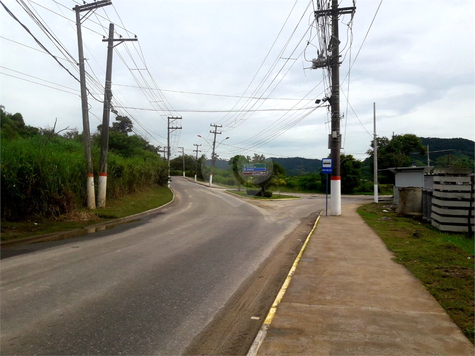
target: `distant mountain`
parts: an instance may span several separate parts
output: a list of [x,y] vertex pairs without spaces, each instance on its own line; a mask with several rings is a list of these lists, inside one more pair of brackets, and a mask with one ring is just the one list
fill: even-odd
[[431,160],[435,160],[440,157],[448,155],[464,155],[468,156],[472,160],[474,160],[474,156],[475,142],[467,139],[461,138],[443,139],[445,138],[430,138],[420,137],[421,141],[424,146],[429,146],[429,152]]
[[[321,166],[321,160],[317,159],[310,159],[298,157],[290,158],[279,158],[271,157],[269,159],[282,165],[285,169],[286,175],[290,176],[294,176],[313,173],[319,173]],[[230,168],[229,164],[229,160],[216,159],[216,166],[218,169],[229,170]],[[207,164],[211,164],[210,162]]]
[[319,173],[321,166],[321,160],[317,159],[310,159],[298,157],[290,158],[274,158],[273,156],[272,160],[282,165],[285,169],[286,175],[290,176],[294,176],[306,174],[311,173]]
[[[474,169],[475,143],[474,141],[462,138],[439,138],[419,137],[424,147],[429,146],[429,150],[430,166],[437,168],[453,167]],[[417,166],[427,165],[427,155],[422,156],[415,154],[410,156]],[[370,164],[370,157],[364,160],[364,166],[363,170],[368,174],[370,174],[369,168]]]

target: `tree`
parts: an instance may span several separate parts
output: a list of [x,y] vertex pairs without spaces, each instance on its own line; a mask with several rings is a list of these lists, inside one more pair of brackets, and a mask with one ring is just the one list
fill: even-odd
[[254,154],[254,159],[253,157],[252,163],[264,163],[266,166],[266,173],[264,176],[260,176],[254,177],[258,180],[255,184],[259,186],[261,189],[258,194],[263,197],[266,195],[266,191],[270,183],[273,178],[285,175],[285,169],[280,164],[269,159],[266,159],[264,155]]
[[228,163],[231,168],[232,171],[235,178],[238,183],[238,189],[240,192],[241,186],[241,185],[245,183],[245,180],[242,174],[244,164],[248,163],[250,161],[244,156],[240,155],[236,155],[230,159]]
[[8,113],[4,110],[4,106],[0,106],[0,124],[1,138],[12,139],[18,136],[25,138],[34,136],[39,134],[39,129],[31,126],[26,125],[24,121],[23,116],[19,113],[12,114]]
[[[170,168],[172,172],[172,175],[178,174],[181,175],[183,170],[183,157],[184,156],[180,155],[179,156],[171,160],[170,161]],[[185,170],[189,176],[193,176],[195,169],[195,160],[193,156],[185,154]]]
[[256,153],[254,153],[254,155],[252,159],[252,161],[248,156],[248,160],[252,162],[253,163],[257,163],[261,162],[261,163],[265,161],[266,159],[264,155],[262,154],[260,155]]
[[[361,174],[361,169],[364,163],[356,159],[351,155],[342,154],[340,158],[341,159],[340,163],[341,185],[341,192],[345,194],[349,194],[353,193],[355,189],[359,187],[362,179]],[[326,185],[326,181],[328,174],[321,173],[323,187],[327,186]]]
[[271,182],[274,178],[284,176],[285,174],[285,170],[282,165],[276,162],[272,161],[266,161],[266,167],[268,172],[265,179],[259,183],[257,184],[260,186],[261,190],[259,194],[262,196],[266,196],[266,191]]
[[132,122],[128,117],[124,116],[117,116],[114,123],[112,125],[111,131],[116,131],[127,135],[130,131],[131,133],[133,128],[133,124]]
[[[158,153],[158,149],[142,137],[135,135],[128,135],[128,133],[133,131],[133,122],[127,117],[121,116],[117,116],[109,132],[109,151],[112,151],[124,157],[132,157],[136,155],[142,155],[144,151],[149,151],[154,153]],[[102,127],[102,123],[96,127],[98,131],[93,137],[96,145],[100,146]]]
[[[390,140],[385,137],[377,138],[378,146],[378,169],[381,170],[393,167],[409,167],[412,160],[410,155],[416,153],[422,155],[426,154],[426,148],[422,144],[420,138],[412,134],[407,134],[403,135],[399,135],[393,136],[391,140]],[[394,174],[382,171],[380,183],[387,183],[394,184]],[[371,156],[371,170],[374,166],[373,151],[373,142],[371,142],[372,149],[368,150],[367,154]]]
[[363,164],[362,162],[357,160],[351,155],[346,155],[342,154],[340,158],[341,158],[340,168],[341,172],[341,187],[342,193],[346,194],[350,194],[360,185],[361,177],[361,168]]

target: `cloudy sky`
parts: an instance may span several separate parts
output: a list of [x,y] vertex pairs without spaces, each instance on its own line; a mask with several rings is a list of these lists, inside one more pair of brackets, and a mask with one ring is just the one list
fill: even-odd
[[[168,116],[183,117],[173,123],[183,129],[172,132],[173,155],[177,155],[179,145],[190,155],[196,142],[209,157],[212,137],[210,124],[222,125],[217,136],[217,152],[222,159],[238,154],[291,157],[322,158],[328,155],[329,112],[327,107],[314,103],[330,94],[330,85],[326,69],[311,69],[311,60],[323,46],[324,30],[330,29],[321,22],[316,27],[313,13],[318,4],[330,1],[286,0],[147,0],[113,0],[113,5],[98,9],[83,20],[82,28],[86,62],[90,127],[93,133],[102,120],[102,104],[107,45],[101,38],[107,36],[109,23],[115,23],[115,37],[138,38],[138,42],[125,42],[115,47],[112,85],[115,110],[133,120],[136,132],[157,146],[166,146]],[[378,136],[410,133],[425,137],[464,138],[475,140],[474,112],[475,92],[475,2],[471,0],[363,0],[358,0],[354,17],[347,15],[340,17],[340,47],[342,63],[340,70],[343,152],[364,160],[373,134],[373,102],[376,103]],[[69,0],[1,0],[17,20],[0,5],[0,103],[8,113],[21,112],[27,125],[52,128],[57,119],[56,129],[73,128],[83,131],[77,62],[78,54],[74,6],[80,2]],[[354,6],[352,0],[341,0],[340,7]],[[40,47],[39,41],[57,60]]]

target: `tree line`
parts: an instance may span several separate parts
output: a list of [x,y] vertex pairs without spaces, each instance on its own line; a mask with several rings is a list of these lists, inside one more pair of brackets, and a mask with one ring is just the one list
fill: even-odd
[[[314,160],[298,158],[290,159],[267,159],[263,156],[255,153],[253,157],[242,155],[237,155],[225,162],[221,160],[217,166],[213,179],[214,182],[237,187],[238,189],[242,186],[253,193],[263,195],[269,190],[278,191],[292,191],[325,193],[326,189],[326,183],[327,175],[321,173],[320,160]],[[381,194],[392,194],[395,176],[387,169],[394,167],[408,167],[413,164],[422,166],[426,164],[427,147],[422,138],[412,134],[404,134],[391,137],[378,137],[378,186]],[[370,149],[366,152],[369,157],[363,161],[357,160],[351,155],[341,154],[341,188],[343,194],[372,194],[374,187],[373,176],[374,162],[373,141],[369,142]],[[273,173],[269,180],[263,182],[265,187],[249,180],[245,180],[240,174],[245,163],[268,162],[273,161]],[[197,163],[192,156],[185,155],[185,161],[186,175],[192,177],[197,166],[198,178],[205,179],[201,173],[207,170],[201,168],[206,160],[205,156],[200,157]],[[473,161],[464,150],[451,157],[450,168],[473,168]],[[182,174],[183,166],[183,157],[178,157],[171,161],[172,174]],[[434,154],[432,164],[439,168],[446,168],[447,155],[443,156]],[[473,149],[474,141],[462,140],[463,145]],[[437,139],[431,142],[434,148],[438,148],[435,143],[445,140]],[[289,167],[290,175],[284,168],[284,164]],[[460,147],[450,140],[453,146]]]

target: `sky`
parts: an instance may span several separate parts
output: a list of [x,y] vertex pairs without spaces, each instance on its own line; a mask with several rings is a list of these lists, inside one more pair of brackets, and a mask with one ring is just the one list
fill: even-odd
[[[112,0],[112,4],[95,10],[82,20],[82,30],[87,76],[89,119],[92,134],[102,122],[107,43],[102,41],[112,21],[115,25],[115,38],[138,38],[133,42],[115,42],[112,75],[113,107],[119,114],[133,119],[134,132],[156,146],[167,146],[168,117],[182,117],[170,124],[181,129],[171,130],[172,157],[179,155],[183,146],[186,154],[194,154],[195,144],[201,144],[200,151],[210,157],[213,138],[211,123],[217,125],[216,152],[223,160],[238,154],[253,156],[254,152],[269,157],[300,157],[320,159],[329,155],[328,143],[330,112],[325,102],[314,103],[330,95],[331,88],[327,69],[311,69],[313,58],[328,45],[323,41],[330,28],[321,18],[317,27],[313,10],[332,1],[284,0],[133,0]],[[376,108],[376,134],[389,138],[393,135],[414,134],[421,137],[462,138],[475,139],[475,1],[471,0],[358,0],[353,18],[349,15],[340,16],[340,97],[342,152],[363,160],[373,138],[373,103]],[[78,46],[74,7],[82,2],[70,0],[0,0],[18,20],[16,20],[0,5],[0,103],[8,113],[21,112],[27,125],[43,128],[72,129],[83,131],[78,64]],[[353,7],[353,0],[340,0],[340,7]],[[26,10],[36,17],[36,23]],[[47,53],[38,42],[52,54]]]

